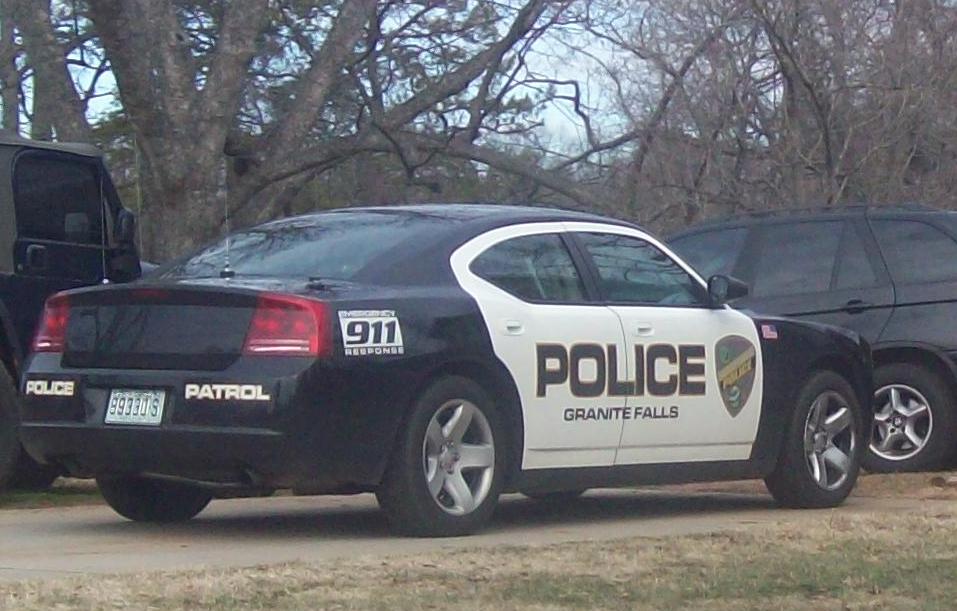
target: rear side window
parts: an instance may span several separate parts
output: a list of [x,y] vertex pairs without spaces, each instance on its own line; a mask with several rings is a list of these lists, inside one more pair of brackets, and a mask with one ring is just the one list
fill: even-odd
[[755,262],[751,294],[755,297],[771,297],[822,292],[829,290],[840,244],[843,221],[823,221],[772,225],[764,226]]
[[55,157],[25,155],[16,160],[14,186],[18,233],[23,238],[86,244],[100,244],[102,237],[102,214],[103,206],[96,167],[92,164]]
[[670,242],[670,245],[679,256],[696,270],[702,277],[707,278],[715,274],[731,274],[743,247],[747,234],[747,228],[740,227],[731,229],[708,231],[678,238]]
[[923,222],[896,220],[873,220],[871,224],[893,280],[901,284],[943,281],[957,279],[957,245],[952,238],[939,229]]
[[473,261],[470,268],[473,273],[523,300],[541,302],[579,302],[584,300],[584,289],[576,267],[561,237],[557,234],[541,234],[514,238],[492,246]]

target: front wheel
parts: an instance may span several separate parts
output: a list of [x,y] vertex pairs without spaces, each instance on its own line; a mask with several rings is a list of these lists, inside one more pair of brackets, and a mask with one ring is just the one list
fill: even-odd
[[456,376],[444,378],[432,385],[416,402],[405,426],[400,432],[390,464],[376,495],[394,530],[413,536],[457,536],[470,534],[483,526],[491,516],[501,491],[506,462],[505,437],[499,415],[485,391],[472,380]]
[[799,508],[817,508],[837,506],[847,498],[857,479],[864,444],[862,440],[862,411],[853,389],[843,377],[831,371],[823,371],[815,374],[806,382],[799,393],[796,407],[775,469],[765,480],[767,487],[776,500],[783,506]]
[[97,478],[97,483],[103,497],[113,510],[122,516],[133,521],[142,522],[169,523],[186,521],[197,515],[208,505],[212,498],[212,494],[200,488],[181,483],[137,477],[124,477],[122,478]]

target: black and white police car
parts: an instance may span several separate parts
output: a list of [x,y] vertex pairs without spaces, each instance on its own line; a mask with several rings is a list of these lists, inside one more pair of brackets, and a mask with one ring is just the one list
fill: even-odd
[[76,477],[95,477],[108,504],[128,519],[147,521],[185,521],[200,512],[215,495],[260,494],[286,486],[319,494],[373,491],[397,531],[420,536],[470,533],[487,522],[502,491],[521,491],[533,497],[567,497],[591,487],[763,477],[775,498],[786,506],[830,507],[843,501],[856,481],[872,393],[870,350],[855,334],[815,324],[750,316],[723,305],[744,288],[725,276],[706,282],[651,235],[628,223],[586,214],[541,208],[488,205],[437,205],[339,210],[266,223],[159,269],[145,282],[64,292],[50,299],[23,381],[22,443],[36,459],[61,466]]

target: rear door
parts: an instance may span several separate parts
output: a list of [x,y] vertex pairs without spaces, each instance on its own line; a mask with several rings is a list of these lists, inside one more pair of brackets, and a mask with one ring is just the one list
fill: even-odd
[[870,341],[876,341],[890,316],[894,302],[894,290],[880,256],[862,218],[828,218],[796,222],[792,221],[762,224],[754,227],[755,236],[739,267],[742,278],[750,283],[750,295],[734,303],[735,307],[751,309],[758,312],[798,317],[852,329]]
[[615,464],[664,463],[745,460],[750,457],[760,417],[763,373],[760,344],[753,320],[732,308],[711,308],[703,283],[651,238],[631,229],[582,230],[573,235],[593,269],[601,298],[620,319],[625,337],[628,366],[628,412]]
[[605,390],[616,378],[625,379],[626,369],[621,326],[615,312],[593,300],[583,272],[569,248],[562,223],[537,223],[496,229],[469,241],[452,255],[451,264],[461,287],[474,297],[485,320],[495,354],[509,371],[520,395],[524,419],[524,444],[523,469],[570,467],[613,466],[622,428],[622,415],[627,398],[607,395]]
[[103,199],[100,193],[100,165],[96,159],[44,151],[27,151],[18,155],[14,163],[13,186],[17,234],[14,250],[15,274],[9,278],[8,292],[17,299],[11,308],[22,346],[28,346],[46,297],[58,291],[96,283],[103,278],[103,241],[105,224]]

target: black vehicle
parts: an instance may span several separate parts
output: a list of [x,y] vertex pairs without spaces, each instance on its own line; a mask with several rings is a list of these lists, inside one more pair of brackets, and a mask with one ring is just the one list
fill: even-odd
[[135,285],[82,289],[51,298],[24,380],[23,441],[32,455],[80,477],[95,477],[106,500],[117,512],[133,520],[168,521],[188,519],[200,512],[215,495],[262,494],[283,486],[317,493],[375,492],[396,529],[419,536],[469,533],[487,521],[502,490],[519,490],[537,498],[575,495],[589,487],[750,477],[764,477],[774,496],[785,505],[816,507],[840,504],[855,483],[872,388],[869,347],[851,332],[775,318],[755,319],[722,305],[743,287],[720,276],[705,282],[656,240],[633,225],[597,216],[539,208],[484,205],[449,205],[340,210],[278,221],[245,231],[164,267]]
[[102,282],[104,278],[114,281],[129,280],[139,276],[139,261],[133,241],[133,216],[122,207],[103,162],[102,153],[94,147],[81,144],[57,144],[33,141],[0,134],[0,310],[0,489],[12,473],[15,486],[44,487],[58,475],[56,469],[42,468],[22,453],[17,436],[17,381],[46,298],[58,291]]
[[947,464],[957,452],[957,308],[957,214],[917,206],[889,207],[857,206],[748,216],[694,227],[672,236],[668,243],[702,273],[727,273],[750,283],[751,294],[734,302],[735,307],[823,322],[855,330],[871,343],[874,351],[876,394],[872,439],[863,466],[873,471],[933,469]]

